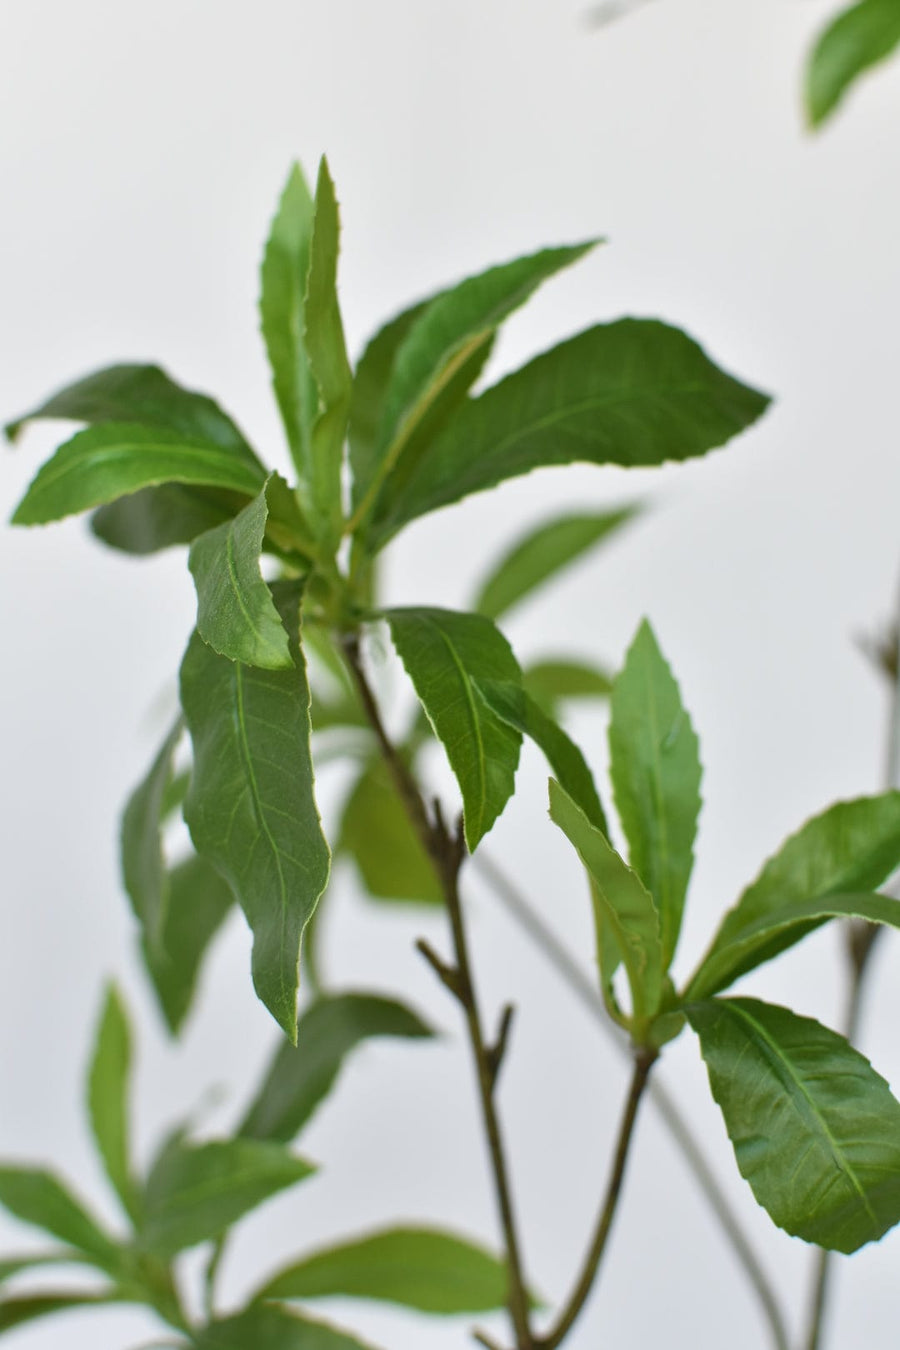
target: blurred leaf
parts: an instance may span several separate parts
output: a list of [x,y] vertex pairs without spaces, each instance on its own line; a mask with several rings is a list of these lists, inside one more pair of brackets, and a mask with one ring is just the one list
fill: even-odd
[[442,891],[432,863],[411,823],[383,761],[378,758],[368,761],[354,786],[343,810],[337,850],[352,857],[368,893],[373,897],[387,900],[440,905],[443,901]]
[[57,1291],[26,1295],[0,1300],[0,1334],[37,1319],[60,1312],[88,1306],[102,1306],[126,1300],[114,1292],[106,1293],[81,1293],[66,1291]]
[[602,699],[608,697],[612,688],[612,677],[604,671],[586,662],[563,658],[538,660],[523,669],[523,685],[526,691],[548,715],[554,715],[557,706],[560,702],[571,699]]
[[157,486],[144,488],[98,508],[91,517],[90,526],[95,536],[110,547],[135,556],[146,556],[171,547],[190,543],[197,536],[229,519],[246,504],[246,495],[188,486],[177,483],[164,483]]
[[0,1167],[0,1204],[23,1222],[43,1229],[91,1258],[91,1262],[106,1270],[116,1270],[118,1263],[118,1253],[115,1243],[101,1229],[66,1187],[50,1172],[8,1163]]
[[321,996],[299,1019],[297,1048],[282,1042],[238,1131],[242,1137],[275,1140],[285,1143],[296,1137],[333,1086],[346,1056],[366,1039],[385,1036],[419,1039],[432,1036],[433,1032],[413,1011],[397,1001],[376,995],[362,994]]
[[138,1217],[139,1205],[137,1191],[131,1172],[129,1137],[128,1108],[132,1051],[131,1032],[125,1007],[116,988],[111,984],[107,989],[88,1076],[88,1101],[90,1120],[95,1140],[107,1174],[128,1215],[135,1221]]
[[880,1237],[900,1219],[900,1106],[867,1060],[839,1036],[814,1021],[752,999],[706,1000],[684,1009],[700,1040],[713,1094],[721,1108],[741,1172],[775,1223],[791,1234],[829,1249],[849,1253]]
[[159,943],[164,925],[168,893],[166,869],[162,845],[161,826],[168,789],[172,780],[174,754],[183,733],[183,723],[180,717],[163,744],[146,777],[131,794],[122,817],[121,836],[121,862],[124,885],[141,928],[143,940],[151,950]]
[[860,0],[829,22],[817,40],[808,62],[805,93],[808,117],[813,127],[821,126],[838,105],[851,85],[868,70],[890,56],[900,43],[900,7],[895,0]]
[[0,1260],[0,1284],[4,1283],[20,1273],[49,1265],[93,1264],[81,1252],[75,1249],[61,1248],[50,1251],[29,1253]]
[[324,1323],[313,1321],[274,1305],[256,1305],[237,1315],[214,1323],[196,1332],[191,1343],[195,1350],[375,1350],[370,1344],[359,1341],[356,1337]]

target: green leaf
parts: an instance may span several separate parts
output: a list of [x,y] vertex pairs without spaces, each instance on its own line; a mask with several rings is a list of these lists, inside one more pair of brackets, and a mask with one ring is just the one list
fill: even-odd
[[23,1222],[41,1228],[82,1252],[103,1269],[115,1269],[117,1264],[117,1249],[79,1202],[54,1174],[44,1170],[21,1167],[8,1163],[0,1166],[0,1204]]
[[260,571],[260,559],[268,514],[265,486],[251,503],[233,519],[198,537],[190,547],[189,568],[194,578],[198,597],[198,629],[205,642],[219,654],[248,665],[275,670],[289,668],[293,664],[288,645],[288,637],[272,599],[271,592]]
[[886,896],[863,894],[835,895],[787,904],[744,928],[732,939],[714,948],[705,958],[687,987],[684,997],[688,999],[707,998],[729,986],[740,976],[771,959],[799,941],[811,931],[832,918],[856,918],[900,928],[900,901]]
[[241,904],[254,935],[253,978],[258,995],[291,1039],[295,1039],[299,952],[302,933],[328,880],[330,857],[316,807],[310,751],[309,687],[298,637],[301,587],[285,582],[272,591],[287,632],[295,668],[283,671],[261,670],[216,655],[196,633],[189,644],[181,668],[181,699],[194,747],[194,770],[185,806],[185,818],[197,850],[226,877]]
[[143,939],[152,950],[159,943],[164,926],[168,892],[166,869],[162,845],[161,828],[167,792],[172,779],[174,755],[183,732],[183,724],[180,717],[164,742],[146,777],[131,794],[123,814],[121,830],[121,862],[124,885],[141,928]]
[[128,1215],[133,1219],[137,1219],[139,1207],[136,1187],[132,1175],[129,1151],[128,1098],[132,1055],[131,1032],[125,1007],[116,988],[110,985],[107,989],[88,1076],[88,1101],[90,1120],[95,1140],[107,1174]]
[[436,734],[444,746],[462,793],[466,841],[471,852],[491,827],[512,794],[522,735],[490,710],[475,688],[475,682],[521,683],[521,673],[508,642],[491,622],[482,616],[431,608],[409,608],[384,611],[394,644]]
[[889,57],[900,43],[900,9],[895,0],[861,0],[842,12],[828,24],[818,38],[808,62],[805,93],[808,117],[813,127],[819,127],[836,108],[852,84],[869,69]]
[[369,1344],[365,1344],[352,1335],[326,1324],[305,1318],[273,1305],[258,1305],[249,1308],[237,1315],[214,1323],[196,1332],[191,1343],[195,1350],[374,1350]]
[[259,1299],[305,1299],[336,1296],[391,1302],[426,1313],[453,1314],[485,1312],[504,1307],[507,1293],[507,1279],[505,1263],[467,1240],[442,1232],[423,1228],[398,1228],[380,1231],[355,1241],[319,1251],[282,1270],[254,1296]]
[[669,667],[661,652],[649,623],[642,622],[612,691],[609,734],[611,778],[615,801],[630,850],[629,861],[653,896],[660,916],[664,968],[668,968],[677,944],[693,862],[693,846],[701,803],[699,792],[701,773],[698,740]]
[[318,395],[302,339],[305,325],[305,302],[313,221],[313,202],[300,167],[294,163],[279,203],[266,246],[261,272],[260,314],[262,331],[272,373],[273,385],[293,461],[300,475],[305,507],[309,511],[314,505],[308,491],[312,428],[318,409]]
[[441,905],[443,894],[432,863],[411,823],[383,761],[376,757],[365,765],[346,802],[341,821],[337,850],[352,857],[368,893],[375,898],[396,901]]
[[38,1293],[0,1300],[0,1334],[37,1319],[60,1312],[87,1306],[102,1306],[126,1300],[115,1293],[79,1293],[67,1291]]
[[296,1137],[331,1090],[346,1056],[368,1038],[387,1036],[415,1039],[431,1037],[434,1033],[412,1010],[397,1001],[377,995],[361,994],[322,996],[308,1008],[299,1021],[297,1048],[281,1043],[239,1130],[240,1135],[249,1138],[276,1140],[285,1143]]
[[356,367],[353,382],[348,425],[348,436],[352,477],[352,502],[354,507],[359,506],[372,484],[380,462],[378,451],[378,432],[383,416],[386,393],[398,351],[413,325],[431,301],[422,301],[399,314],[380,329],[368,343]]
[[320,164],[315,201],[305,308],[304,340],[310,367],[318,389],[319,411],[312,428],[310,481],[317,517],[326,522],[328,536],[335,545],[340,537],[342,520],[341,483],[344,438],[346,433],[352,387],[352,373],[348,361],[337,294],[337,269],[340,225],[338,207],[327,163],[323,156]]
[[167,898],[159,941],[153,945],[144,938],[143,954],[159,1003],[169,1029],[174,1034],[178,1034],[192,1003],[203,958],[213,938],[234,904],[234,894],[226,881],[205,859],[192,855],[171,869],[167,875]]
[[14,524],[30,525],[48,523],[113,500],[152,485],[176,482],[226,488],[251,496],[258,492],[266,473],[235,452],[206,441],[165,430],[124,423],[104,423],[75,434],[40,469],[12,517]]
[[560,784],[593,824],[607,835],[607,824],[591,772],[580,749],[553,719],[545,714],[538,704],[518,687],[506,684],[479,682],[476,687],[494,713],[532,740],[541,749]]
[[719,370],[687,335],[658,321],[627,319],[589,330],[548,351],[462,407],[398,492],[383,492],[376,514],[372,540],[380,547],[406,523],[426,513],[534,469],[578,461],[639,467],[689,459],[720,445],[754,422],[764,412],[769,399]]
[[[638,877],[612,848],[603,832],[595,826],[561,786],[550,779],[550,815],[576,849],[592,881],[592,894],[597,911],[598,945],[604,928],[610,929],[626,970],[631,991],[634,1018],[639,1024],[658,1011],[663,992],[663,966],[659,915],[652,898]],[[607,986],[612,978],[608,968],[600,971]]]
[[153,1164],[146,1183],[143,1220],[138,1234],[141,1248],[165,1259],[204,1241],[218,1238],[244,1215],[280,1191],[309,1177],[315,1170],[311,1164],[289,1153],[281,1144],[243,1138],[192,1144],[179,1133],[166,1142]]
[[495,620],[548,581],[556,574],[633,519],[640,509],[633,505],[611,511],[589,514],[568,514],[553,519],[527,532],[502,557],[485,580],[473,608]]
[[532,663],[523,669],[523,685],[526,691],[549,715],[553,715],[559,703],[571,699],[604,699],[611,693],[612,679],[608,673],[584,661],[561,658],[553,658]]
[[20,1273],[48,1265],[61,1265],[86,1264],[85,1254],[73,1249],[62,1248],[44,1252],[31,1253],[0,1260],[0,1284],[4,1283]]
[[65,419],[96,425],[102,423],[129,423],[169,431],[190,441],[200,440],[234,452],[252,466],[261,467],[249,444],[234,423],[211,398],[182,388],[157,366],[123,364],[100,370],[60,390],[40,406],[6,426],[6,435],[14,440],[27,422],[38,419]]
[[90,526],[95,536],[110,547],[134,556],[146,556],[172,547],[191,543],[197,536],[219,525],[237,513],[246,503],[246,495],[165,482],[155,487],[144,488],[98,508],[91,517]]
[[812,1020],[752,999],[708,1000],[684,1009],[700,1041],[714,1096],[723,1114],[741,1172],[775,1223],[793,1235],[831,1250],[849,1253],[880,1237],[900,1219],[900,1105],[866,1059],[841,1037]]

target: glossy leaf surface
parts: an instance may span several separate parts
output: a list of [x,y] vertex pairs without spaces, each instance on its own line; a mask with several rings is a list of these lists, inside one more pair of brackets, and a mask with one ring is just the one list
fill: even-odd
[[337,849],[353,858],[366,889],[371,896],[387,900],[440,905],[443,899],[441,888],[432,863],[414,829],[382,759],[374,759],[363,769],[344,806]]
[[610,772],[616,806],[629,846],[629,861],[654,898],[659,913],[664,968],[668,968],[677,944],[693,860],[693,846],[701,803],[699,790],[701,775],[698,741],[675,680],[660,650],[650,625],[644,620],[629,650],[622,670],[613,686],[609,732]]
[[900,1220],[900,1106],[867,1060],[841,1037],[816,1022],[779,1007],[752,1000],[708,1000],[686,1008],[691,1025],[698,1034],[713,1094],[723,1113],[740,1171],[774,1222],[789,1233],[832,1250],[849,1253],[878,1238]]
[[254,935],[252,966],[256,992],[291,1039],[295,1038],[299,951],[302,933],[328,880],[330,857],[315,803],[310,749],[309,691],[298,637],[300,588],[287,582],[273,592],[289,638],[294,667],[284,671],[260,670],[217,655],[195,634],[188,646],[181,668],[181,699],[194,747],[194,768],[185,806],[185,817],[196,848],[227,878],[244,911]]
[[288,1142],[298,1134],[330,1091],[348,1054],[366,1040],[385,1036],[418,1039],[430,1037],[433,1032],[414,1012],[401,1003],[377,995],[345,994],[321,997],[305,1011],[299,1022],[297,1047],[281,1043],[238,1132],[244,1137]]
[[514,789],[514,780],[521,744],[521,734],[493,712],[477,691],[476,683],[500,682],[519,687],[522,676],[509,644],[491,622],[482,616],[432,608],[389,609],[384,615],[390,626],[392,639],[438,738],[443,744],[462,793],[466,841],[471,852],[502,811]]
[[23,1222],[41,1228],[92,1258],[93,1262],[105,1269],[116,1263],[117,1253],[114,1245],[79,1202],[55,1175],[48,1171],[6,1164],[0,1167],[0,1204]]
[[114,986],[108,986],[105,998],[88,1075],[88,1102],[91,1125],[96,1143],[107,1174],[128,1215],[135,1219],[138,1212],[137,1191],[131,1174],[128,1108],[132,1051],[130,1026],[123,1001]]
[[844,10],[828,24],[817,40],[810,58],[806,75],[806,100],[808,116],[813,126],[821,125],[839,104],[852,84],[867,71],[890,56],[900,44],[900,9],[895,0],[862,0]]
[[146,777],[132,793],[123,814],[121,832],[121,860],[124,885],[141,928],[144,942],[152,948],[159,942],[165,918],[168,890],[165,860],[162,846],[161,827],[167,790],[172,779],[174,755],[184,730],[180,717],[164,742]]
[[374,1350],[371,1344],[362,1342],[352,1335],[329,1325],[299,1316],[277,1306],[260,1304],[251,1307],[236,1316],[216,1322],[196,1333],[191,1343],[195,1350]]

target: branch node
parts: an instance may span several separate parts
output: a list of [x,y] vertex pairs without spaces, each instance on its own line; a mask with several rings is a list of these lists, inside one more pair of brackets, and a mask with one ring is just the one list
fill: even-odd
[[417,949],[436,973],[438,977],[445,986],[458,1001],[465,1004],[465,997],[461,977],[457,968],[444,962],[425,939],[418,939],[415,945]]
[[485,1049],[485,1053],[489,1073],[491,1092],[495,1089],[498,1076],[507,1048],[510,1031],[515,1012],[515,1007],[507,1002],[502,1011],[497,1036],[493,1044]]

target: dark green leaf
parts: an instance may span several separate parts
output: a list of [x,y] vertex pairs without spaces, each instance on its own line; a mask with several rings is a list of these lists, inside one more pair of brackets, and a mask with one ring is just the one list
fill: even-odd
[[514,790],[514,781],[522,735],[491,711],[477,692],[475,682],[497,682],[521,685],[521,673],[508,642],[489,620],[481,616],[431,608],[390,609],[383,614],[390,626],[393,641],[438,738],[442,741],[462,793],[467,845],[472,852],[497,818]]
[[822,124],[838,105],[851,85],[865,72],[890,56],[900,43],[900,8],[895,0],[861,0],[842,12],[828,24],[817,40],[809,60],[806,76],[806,101],[809,120],[814,127]]
[[344,808],[337,849],[353,858],[369,895],[380,899],[418,903],[442,904],[443,894],[432,863],[411,823],[383,761],[378,757],[367,763],[354,786]]
[[181,668],[181,699],[194,747],[194,769],[185,807],[185,818],[198,852],[209,859],[230,883],[254,932],[253,975],[256,992],[291,1039],[295,1038],[299,954],[302,932],[328,880],[330,857],[315,803],[310,749],[309,689],[298,637],[300,586],[284,582],[272,592],[288,633],[294,668],[284,671],[259,670],[218,656],[195,634],[188,646]]
[[299,1021],[297,1048],[281,1043],[239,1130],[240,1135],[249,1138],[276,1140],[285,1143],[296,1137],[332,1088],[346,1056],[368,1038],[387,1036],[415,1039],[430,1037],[434,1033],[411,1009],[392,999],[370,994],[344,994],[321,997],[308,1008]]
[[633,519],[639,508],[634,505],[612,511],[590,514],[570,514],[553,519],[529,531],[507,551],[485,580],[473,608],[495,620],[548,581],[556,574]]
[[368,343],[356,367],[353,382],[348,427],[348,435],[353,484],[352,499],[354,507],[359,506],[373,482],[380,461],[377,452],[377,433],[383,417],[385,395],[398,350],[415,322],[425,309],[429,301],[423,301],[404,311],[379,330]]
[[245,495],[172,483],[141,489],[98,508],[91,517],[91,531],[110,547],[135,556],[146,556],[173,546],[188,544],[196,537],[228,520],[244,506],[247,499]]
[[365,1344],[352,1335],[326,1324],[310,1320],[273,1305],[257,1305],[233,1317],[215,1322],[195,1333],[191,1344],[197,1350],[374,1350],[370,1344]]
[[88,1306],[103,1306],[123,1300],[114,1293],[80,1293],[65,1291],[34,1294],[0,1300],[0,1334],[27,1323],[55,1313]]
[[420,1228],[397,1228],[378,1232],[356,1241],[319,1251],[281,1271],[255,1295],[260,1299],[304,1299],[335,1296],[359,1298],[396,1303],[425,1313],[448,1314],[487,1312],[504,1306],[507,1294],[507,1277],[505,1263],[469,1241],[443,1232]]
[[202,1242],[219,1237],[248,1212],[278,1192],[310,1176],[315,1169],[303,1159],[294,1156],[279,1144],[247,1138],[191,1144],[178,1134],[165,1144],[153,1165],[146,1183],[143,1220],[138,1234],[141,1247],[165,1259]]
[[88,1106],[94,1137],[107,1174],[127,1213],[134,1220],[138,1214],[137,1192],[131,1172],[129,1140],[128,1105],[131,1064],[131,1033],[126,1010],[115,986],[108,986],[88,1077]]
[[[653,1016],[659,1007],[663,991],[663,968],[659,916],[652,898],[638,877],[612,848],[603,832],[594,825],[561,786],[550,779],[550,815],[574,846],[591,878],[593,900],[597,910],[598,950],[602,956],[601,933],[606,927],[611,931],[628,976],[634,1016],[638,1022]],[[608,967],[601,970],[605,985],[609,985],[612,973]]]
[[24,1222],[41,1228],[84,1253],[103,1269],[114,1268],[117,1257],[116,1247],[64,1185],[49,1171],[6,1164],[0,1167],[0,1205]]
[[612,678],[605,672],[584,661],[559,658],[535,662],[523,669],[523,685],[526,692],[551,716],[560,702],[571,699],[602,699],[608,697],[612,688]]
[[796,1236],[829,1249],[849,1253],[878,1238],[900,1220],[900,1106],[869,1062],[841,1037],[812,1020],[755,1000],[708,1000],[685,1008],[708,1068],[712,1092],[723,1113],[741,1173],[776,1224]]
[[141,928],[144,941],[151,948],[158,944],[164,926],[167,901],[167,881],[161,834],[161,824],[166,796],[172,777],[175,751],[183,733],[183,725],[180,717],[163,744],[146,777],[133,792],[123,814],[121,832],[121,860],[124,885]]
[[668,968],[677,944],[693,860],[693,846],[701,803],[699,792],[701,773],[698,741],[675,681],[647,621],[642,622],[612,691],[609,736],[611,777],[616,805],[630,849],[629,862],[653,895],[660,917],[664,969]]
[[82,431],[63,445],[39,471],[13,515],[13,523],[27,525],[47,523],[94,507],[153,485],[170,482],[206,485],[230,489],[253,497],[259,490],[266,474],[237,453],[201,439],[191,439],[178,433],[132,424],[103,423]]
[[658,321],[629,319],[590,329],[542,355],[465,405],[454,417],[399,492],[383,492],[375,517],[374,540],[380,547],[407,521],[534,469],[577,461],[643,467],[695,457],[723,443],[755,421],[767,407],[768,399],[719,370],[687,335]]

